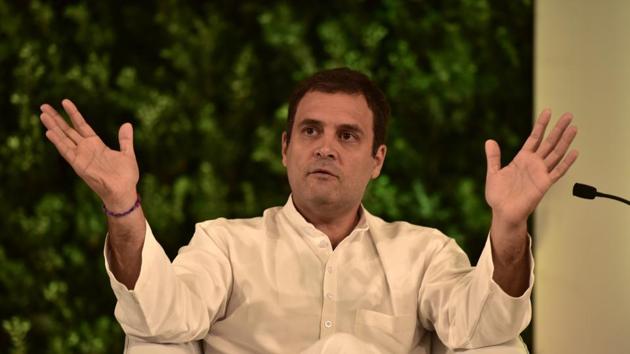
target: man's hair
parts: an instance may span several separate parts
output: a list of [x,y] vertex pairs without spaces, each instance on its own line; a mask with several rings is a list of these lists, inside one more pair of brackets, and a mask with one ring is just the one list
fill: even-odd
[[307,92],[314,92],[333,93],[360,94],[364,97],[373,115],[373,127],[374,137],[372,147],[372,154],[375,155],[379,146],[385,143],[387,125],[390,113],[390,108],[385,96],[381,90],[365,75],[357,71],[346,68],[337,68],[328,70],[320,71],[300,82],[292,94],[289,103],[288,115],[286,131],[287,133],[287,143],[289,143],[291,136],[298,104]]

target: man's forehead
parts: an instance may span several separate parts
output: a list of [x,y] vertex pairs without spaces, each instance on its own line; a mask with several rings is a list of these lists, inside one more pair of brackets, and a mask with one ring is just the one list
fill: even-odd
[[371,127],[372,123],[372,113],[363,95],[359,93],[358,94],[336,93],[327,93],[316,91],[306,93],[299,103],[296,112],[295,121],[299,124],[302,120],[307,119],[320,121],[323,123],[346,124],[358,124],[366,127]]

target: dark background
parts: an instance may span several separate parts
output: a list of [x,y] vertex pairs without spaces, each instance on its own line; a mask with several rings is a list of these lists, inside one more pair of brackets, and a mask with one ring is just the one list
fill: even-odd
[[280,159],[280,137],[285,124],[288,96],[297,81],[320,69],[347,66],[365,72],[377,82],[389,98],[393,113],[388,141],[389,151],[382,176],[371,184],[364,202],[370,211],[388,220],[402,220],[437,227],[457,240],[475,263],[487,235],[491,215],[484,199],[485,158],[483,146],[486,137],[500,141],[504,163],[513,156],[529,132],[532,116],[532,63],[533,13],[531,1],[437,0],[336,1],[332,2],[230,1],[197,2],[161,1],[129,3],[112,1],[0,1],[0,322],[0,350],[9,353],[121,353],[124,336],[113,315],[115,300],[104,270],[102,250],[106,227],[99,199],[88,189],[45,138],[38,107],[46,101],[59,108],[62,98],[71,98],[107,144],[117,148],[117,129],[125,120],[134,123],[136,151],[141,169],[140,189],[147,218],[171,258],[190,239],[195,222],[220,216],[243,217],[260,215],[263,209],[284,203],[290,191]]

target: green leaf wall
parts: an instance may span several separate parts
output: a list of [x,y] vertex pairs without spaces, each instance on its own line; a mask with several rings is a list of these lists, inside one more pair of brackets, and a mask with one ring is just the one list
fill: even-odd
[[393,112],[388,141],[389,151],[382,176],[370,185],[364,202],[368,209],[388,220],[400,219],[440,228],[458,241],[475,262],[486,237],[490,216],[483,194],[485,172],[484,139],[495,138],[501,144],[504,162],[515,153],[529,131],[532,114],[532,4],[528,1],[441,0],[411,1],[241,1],[185,2],[170,0],[147,2],[97,1],[0,1],[0,323],[0,351],[10,353],[110,353],[122,351],[123,335],[113,316],[115,300],[104,271],[102,249],[106,226],[99,199],[86,187],[45,138],[38,107],[45,101],[59,107],[61,99],[70,97],[109,146],[117,147],[117,127],[128,120],[134,125],[136,150],[141,170],[140,190],[148,219],[171,258],[190,239],[196,221],[218,217],[258,216],[265,208],[285,203],[289,190],[280,160],[280,137],[285,124],[288,97],[295,83],[319,69],[346,66],[366,72],[380,85],[389,97]]

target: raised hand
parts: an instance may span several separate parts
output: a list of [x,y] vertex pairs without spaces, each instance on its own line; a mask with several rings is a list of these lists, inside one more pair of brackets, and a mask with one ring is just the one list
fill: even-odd
[[525,222],[528,216],[532,213],[548,190],[559,178],[563,176],[577,158],[578,153],[575,149],[567,153],[570,145],[577,133],[577,128],[569,125],[573,117],[569,112],[563,115],[547,138],[543,140],[546,128],[551,118],[550,110],[544,110],[539,116],[529,137],[514,159],[506,166],[501,169],[499,146],[494,140],[487,140],[485,147],[488,167],[487,171],[485,195],[488,203],[493,211],[493,216],[501,218],[503,222],[514,225]]
[[530,268],[527,231],[527,218],[535,209],[551,186],[564,175],[577,158],[578,154],[575,149],[567,153],[570,145],[577,133],[577,127],[569,126],[573,116],[569,112],[563,115],[547,138],[543,140],[546,128],[551,118],[551,112],[545,109],[538,118],[530,135],[521,149],[508,165],[501,168],[499,144],[492,140],[486,141],[485,148],[487,160],[486,199],[492,210],[492,223],[490,231],[494,269],[493,278],[507,294],[515,297],[524,294],[530,282]]
[[119,139],[120,151],[114,150],[106,146],[87,123],[71,100],[66,99],[61,102],[73,125],[69,126],[53,107],[47,104],[42,105],[40,119],[47,129],[46,136],[54,145],[62,156],[71,166],[75,171],[101,199],[109,210],[118,211],[125,210],[132,206],[136,198],[136,187],[139,177],[138,166],[133,147],[133,130],[131,124],[125,123],[119,129]]

